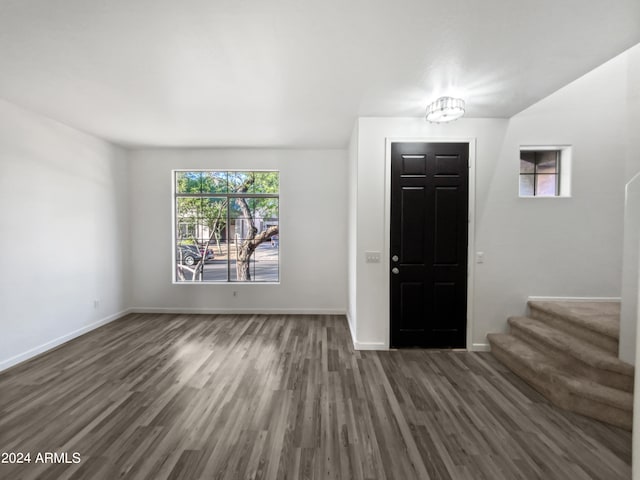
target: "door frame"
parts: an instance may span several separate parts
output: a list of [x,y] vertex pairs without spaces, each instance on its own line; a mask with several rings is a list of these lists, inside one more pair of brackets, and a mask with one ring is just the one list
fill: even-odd
[[469,219],[468,226],[467,286],[467,297],[466,350],[484,350],[479,343],[477,347],[473,344],[473,306],[475,275],[475,234],[476,158],[476,137],[387,137],[385,147],[385,200],[384,223],[384,233],[382,259],[382,264],[385,269],[384,282],[385,300],[388,319],[386,323],[387,333],[386,341],[387,347],[391,344],[391,332],[390,323],[391,319],[390,270],[391,200],[391,143],[467,143],[469,147],[468,208]]

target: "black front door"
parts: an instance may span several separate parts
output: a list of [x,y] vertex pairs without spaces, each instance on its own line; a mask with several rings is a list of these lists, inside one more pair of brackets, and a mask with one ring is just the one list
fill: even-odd
[[391,239],[390,260],[391,310],[391,347],[415,346],[429,348],[464,348],[466,343],[468,216],[468,157],[469,145],[465,143],[391,143]]

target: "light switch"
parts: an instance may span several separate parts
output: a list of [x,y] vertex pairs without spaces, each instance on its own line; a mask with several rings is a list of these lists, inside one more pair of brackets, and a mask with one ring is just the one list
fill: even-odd
[[380,263],[381,259],[381,252],[375,251],[366,251],[365,253],[366,263]]
[[476,263],[480,264],[484,263],[485,253],[483,252],[476,252]]

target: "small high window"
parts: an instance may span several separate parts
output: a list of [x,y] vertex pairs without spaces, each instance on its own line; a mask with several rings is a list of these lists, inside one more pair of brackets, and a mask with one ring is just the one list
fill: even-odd
[[569,180],[570,164],[570,147],[520,147],[519,197],[568,197],[570,186]]
[[559,183],[560,151],[520,151],[520,196],[559,196]]

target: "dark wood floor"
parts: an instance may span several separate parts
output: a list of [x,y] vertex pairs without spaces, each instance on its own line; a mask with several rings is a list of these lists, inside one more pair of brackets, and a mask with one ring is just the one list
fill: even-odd
[[[279,479],[509,479],[631,479],[631,435],[627,432],[554,408],[486,353],[411,350],[384,352],[354,352],[344,316],[130,315],[73,341],[49,353],[0,374],[0,452],[31,452],[32,463],[19,465],[0,464],[0,479],[243,479],[256,478]],[[80,464],[34,464],[37,452],[81,454]]]

